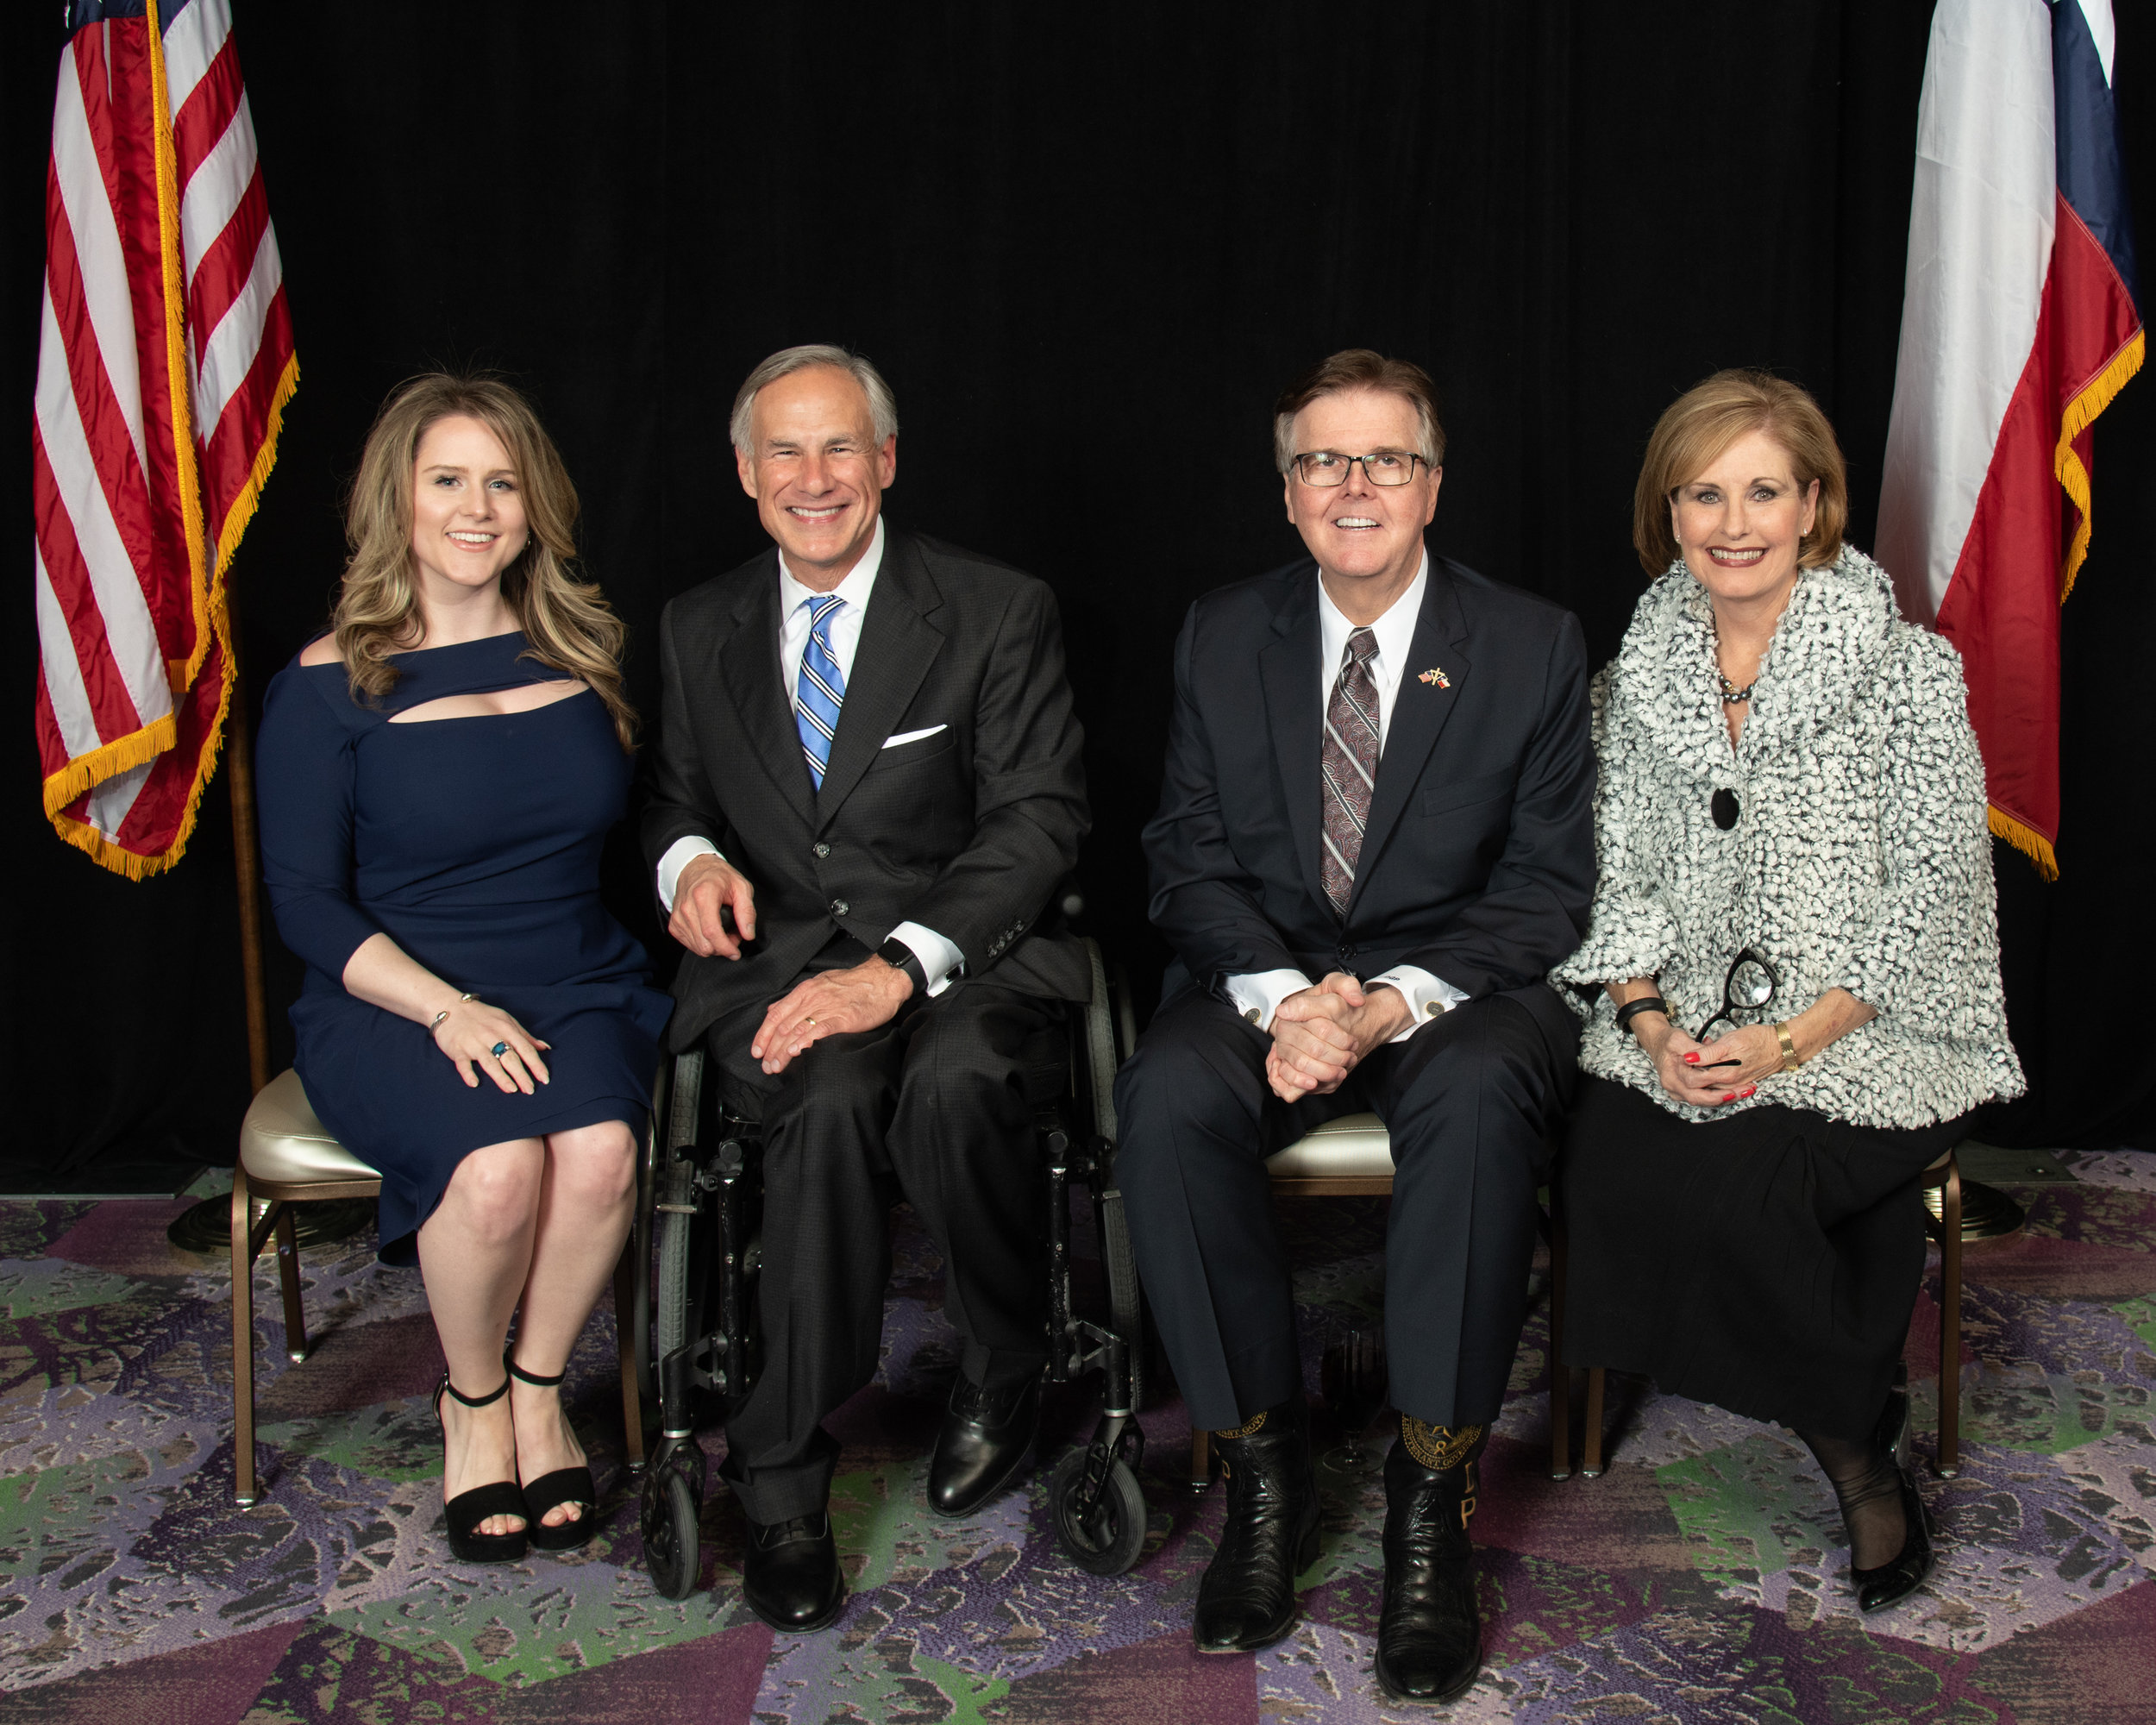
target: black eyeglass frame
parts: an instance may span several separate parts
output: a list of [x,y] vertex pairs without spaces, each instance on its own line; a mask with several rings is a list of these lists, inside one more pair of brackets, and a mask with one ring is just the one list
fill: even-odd
[[[1735,1015],[1739,1010],[1759,1011],[1772,1004],[1780,990],[1778,973],[1764,957],[1747,946],[1735,956],[1726,975],[1722,1008],[1702,1026],[1694,1040],[1703,1044],[1710,1040],[1714,1026],[1726,1020],[1733,1029],[1738,1027]],[[1737,972],[1747,963],[1756,964],[1765,975],[1769,987],[1765,1000],[1757,1002],[1739,1001],[1734,998],[1734,982]]]
[[[1368,482],[1377,488],[1394,489],[1412,483],[1417,461],[1428,468],[1432,464],[1417,452],[1395,448],[1372,451],[1364,455],[1346,456],[1337,451],[1321,450],[1295,455],[1290,461],[1300,482],[1314,489],[1335,489],[1344,486],[1354,465],[1362,463]],[[1369,465],[1369,460],[1376,455],[1406,456],[1410,462],[1406,477],[1397,481],[1387,481],[1374,476]],[[1317,455],[1329,455],[1344,461],[1341,480],[1330,486],[1310,479],[1305,463]]]

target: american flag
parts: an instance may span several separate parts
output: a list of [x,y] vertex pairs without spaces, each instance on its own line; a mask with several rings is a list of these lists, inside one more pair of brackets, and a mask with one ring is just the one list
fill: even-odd
[[62,837],[133,879],[168,868],[183,852],[217,750],[234,673],[223,578],[273,461],[282,410],[298,379],[291,328],[227,0],[72,0],[58,82],[47,192],[47,258],[33,432],[35,602],[42,660],[34,706],[46,812]]

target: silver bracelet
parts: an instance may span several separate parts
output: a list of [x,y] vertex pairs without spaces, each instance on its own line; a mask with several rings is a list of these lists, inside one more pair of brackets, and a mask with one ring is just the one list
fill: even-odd
[[[442,1009],[436,1014],[429,1025],[429,1035],[433,1035],[446,1019],[450,1016],[454,1007]],[[473,994],[466,993],[460,995],[459,1003],[467,1002],[476,999]]]

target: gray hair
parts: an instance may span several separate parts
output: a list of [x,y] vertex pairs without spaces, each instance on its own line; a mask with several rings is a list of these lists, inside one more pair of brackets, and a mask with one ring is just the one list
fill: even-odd
[[894,397],[887,381],[867,358],[837,345],[815,343],[793,346],[770,354],[751,371],[737,392],[730,418],[730,438],[736,449],[751,454],[754,400],[762,388],[793,373],[821,365],[847,372],[862,389],[869,405],[874,439],[879,445],[895,436],[899,428]]

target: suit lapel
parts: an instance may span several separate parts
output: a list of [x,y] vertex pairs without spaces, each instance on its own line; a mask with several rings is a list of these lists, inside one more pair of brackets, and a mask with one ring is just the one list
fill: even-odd
[[831,822],[912,701],[945,637],[926,619],[941,605],[941,594],[912,539],[887,530],[885,557],[873,587],[820,794],[816,798],[814,824],[819,831]]
[[736,707],[759,763],[805,823],[813,825],[814,793],[793,717],[787,701],[779,657],[780,620],[779,616],[777,555],[775,549],[760,561],[734,611],[734,627],[718,651],[724,686]]
[[1314,900],[1330,908],[1322,878],[1321,712],[1324,697],[1319,674],[1319,632],[1316,599],[1315,566],[1296,577],[1291,594],[1272,619],[1273,637],[1259,652],[1259,665],[1274,751],[1297,856]]
[[[1471,666],[1463,646],[1469,630],[1457,593],[1442,561],[1434,558],[1407,664],[1401,668],[1349,907],[1350,919],[1390,833],[1420,786],[1432,750],[1457,705]],[[1438,669],[1445,682],[1420,681],[1432,668]]]

